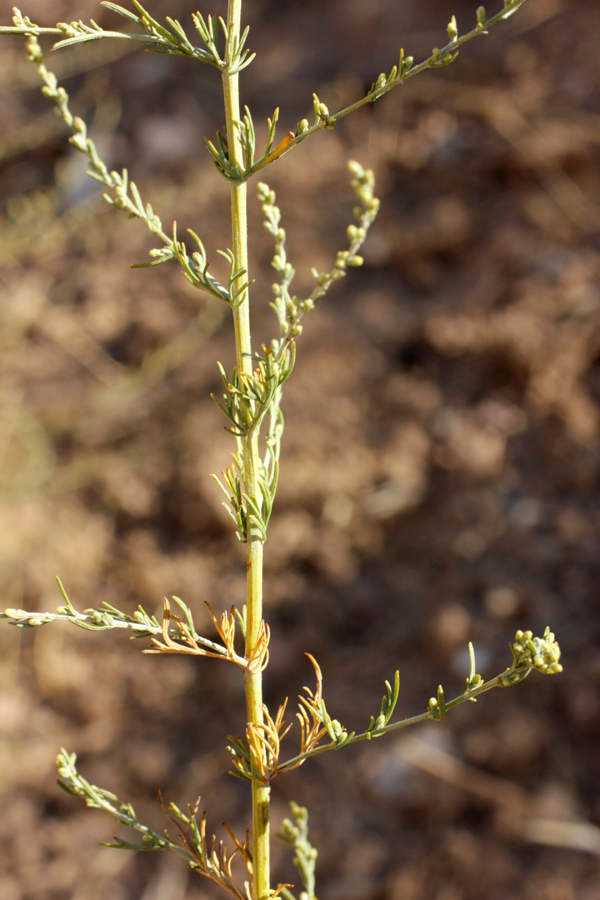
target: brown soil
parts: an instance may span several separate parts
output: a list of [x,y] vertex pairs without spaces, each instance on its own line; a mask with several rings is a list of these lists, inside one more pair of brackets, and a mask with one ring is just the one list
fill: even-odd
[[[600,895],[599,659],[600,278],[600,11],[593,0],[531,0],[518,15],[466,47],[450,69],[427,74],[290,153],[265,173],[282,206],[300,293],[310,285],[310,266],[326,267],[343,243],[353,204],[345,163],[353,157],[375,169],[383,208],[365,249],[366,265],[335,287],[308,319],[284,402],[286,429],[279,491],[267,548],[266,605],[273,638],[266,699],[274,705],[312,682],[306,651],[322,665],[329,711],[352,729],[365,727],[396,667],[401,673],[400,715],[421,712],[441,681],[449,695],[461,693],[467,671],[466,643],[473,640],[484,677],[504,669],[516,628],[554,628],[563,648],[565,672],[555,679],[532,675],[523,685],[459,707],[445,722],[319,758],[274,784],[273,818],[276,830],[292,799],[308,806],[319,857],[317,894],[323,900],[596,900]],[[3,38],[0,64],[2,243],[0,569],[2,607],[51,609],[60,603],[53,576],[60,574],[75,605],[160,609],[163,594],[183,596],[208,630],[203,600],[220,610],[243,602],[245,564],[210,474],[227,466],[232,444],[208,395],[219,388],[216,360],[233,365],[228,311],[193,290],[175,268],[129,269],[153,247],[149,234],[105,205],[40,92],[18,42]],[[97,635],[58,625],[18,632],[4,624],[0,630],[1,900],[196,900],[217,895],[210,885],[169,855],[120,853],[98,846],[117,830],[104,814],[86,810],[55,787],[54,759],[60,746],[77,751],[85,777],[132,801],[140,817],[163,829],[155,787],[183,807],[199,794],[219,837],[223,820],[242,834],[247,825],[247,789],[228,775],[224,735],[244,730],[243,698],[238,673],[220,663],[144,656],[118,632]],[[217,75],[202,66],[102,43],[50,58],[113,167],[126,165],[164,220],[200,231],[211,255],[228,245],[227,194],[201,142],[223,125]],[[247,74],[246,100],[259,124],[281,104],[283,133],[309,112],[313,89],[333,109],[352,101],[396,60],[400,42],[418,59],[444,41],[445,1],[249,0],[250,44],[260,55]],[[269,243],[253,206],[255,345],[271,337]],[[111,21],[94,0],[39,0],[23,10],[46,25],[68,17]],[[277,879],[298,882],[284,844],[274,848]],[[476,3],[457,0],[453,7],[462,31],[473,21]],[[186,22],[199,4],[181,0],[168,10]]]

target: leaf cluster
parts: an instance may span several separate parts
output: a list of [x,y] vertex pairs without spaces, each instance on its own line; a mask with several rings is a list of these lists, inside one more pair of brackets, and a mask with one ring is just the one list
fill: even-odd
[[[213,398],[228,420],[227,430],[237,438],[238,446],[232,465],[215,478],[226,498],[224,506],[236,525],[238,539],[245,543],[254,528],[264,543],[277,485],[280,447],[284,424],[281,408],[282,387],[293,371],[296,352],[295,342],[302,332],[301,318],[314,308],[316,300],[324,296],[334,282],[344,277],[348,269],[362,265],[363,259],[359,252],[379,209],[379,200],[374,195],[374,175],[353,160],[349,166],[358,203],[353,212],[358,224],[352,224],[347,228],[348,249],[337,253],[333,267],[327,272],[312,271],[316,287],[304,300],[290,293],[295,270],[287,258],[285,229],[281,225],[281,211],[277,205],[275,192],[262,182],[258,186],[258,194],[265,219],[265,230],[274,237],[275,249],[272,264],[280,279],[272,287],[274,299],[270,304],[278,322],[278,335],[261,348],[262,354],[253,354],[250,358],[256,365],[250,373],[240,372],[235,367],[229,379],[220,363],[219,367],[225,390],[221,398]],[[258,481],[261,505],[250,496],[240,439],[259,431],[266,416],[269,420],[263,457],[259,462]]]

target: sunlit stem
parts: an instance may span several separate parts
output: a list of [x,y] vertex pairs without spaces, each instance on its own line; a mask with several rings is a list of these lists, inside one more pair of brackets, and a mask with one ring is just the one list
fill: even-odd
[[[260,783],[258,761],[252,758],[253,854],[253,900],[267,900],[270,892],[269,827],[269,805],[270,787]],[[262,586],[263,552],[261,535],[249,516],[247,540],[247,598],[246,657],[250,658],[257,643],[262,615]],[[234,271],[248,270],[247,188],[245,183],[231,182],[232,249],[234,257]],[[237,124],[240,120],[239,74],[228,74],[226,70],[222,75],[226,116],[226,128],[230,163],[241,170],[243,166],[243,156]],[[235,329],[236,363],[241,379],[252,372],[250,322],[248,289],[233,313]],[[258,434],[254,430],[242,438],[245,476],[244,481],[245,493],[261,508],[261,497],[258,482],[259,467]],[[249,723],[262,723],[262,674],[246,672],[245,681],[247,716]],[[227,18],[229,60],[234,41],[240,36],[242,0],[229,0]]]

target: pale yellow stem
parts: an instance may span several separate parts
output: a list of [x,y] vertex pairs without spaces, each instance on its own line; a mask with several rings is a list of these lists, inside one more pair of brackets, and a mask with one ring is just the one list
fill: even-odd
[[[269,810],[270,788],[260,782],[258,764],[253,760],[252,766],[254,778],[252,784],[253,878],[253,900],[268,900],[270,893],[270,851]],[[258,530],[252,527],[247,537],[247,614],[246,655],[249,659],[258,640],[262,611],[263,546]],[[234,259],[234,272],[244,268],[248,273],[247,222],[247,188],[245,183],[231,183],[232,248]],[[234,124],[240,121],[239,75],[223,73],[223,83],[226,117],[226,128],[230,163],[243,169],[243,157],[238,128]],[[247,289],[244,298],[234,311],[237,368],[241,377],[252,372],[249,298]],[[253,432],[242,439],[245,475],[244,486],[246,492],[260,507],[261,497],[258,483],[259,469],[258,434]],[[245,678],[247,717],[249,723],[263,722],[262,703],[262,673],[251,674],[246,671]],[[240,36],[242,0],[229,0],[227,22],[230,35]]]

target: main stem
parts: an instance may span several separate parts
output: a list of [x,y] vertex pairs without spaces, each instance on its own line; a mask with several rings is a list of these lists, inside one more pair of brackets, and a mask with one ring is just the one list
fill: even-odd
[[[261,782],[257,761],[253,757],[252,767],[253,896],[254,900],[268,900],[270,893],[270,844],[269,819],[270,787]],[[260,533],[253,525],[249,516],[247,543],[246,657],[250,658],[258,640],[262,614],[263,547]],[[234,271],[248,270],[247,183],[232,183],[231,188],[232,247],[234,258]],[[235,123],[240,122],[239,73],[222,75],[226,117],[226,129],[230,162],[235,166],[243,169],[243,157],[238,128]],[[237,369],[241,378],[252,373],[249,297],[247,289],[244,299],[233,312],[234,319]],[[259,467],[258,432],[251,432],[242,439],[244,464],[244,486],[246,494],[261,507],[261,497],[258,481]],[[245,685],[248,723],[262,723],[262,672],[252,673],[245,671]],[[242,0],[229,0],[227,22],[230,39],[229,44],[240,35]]]

